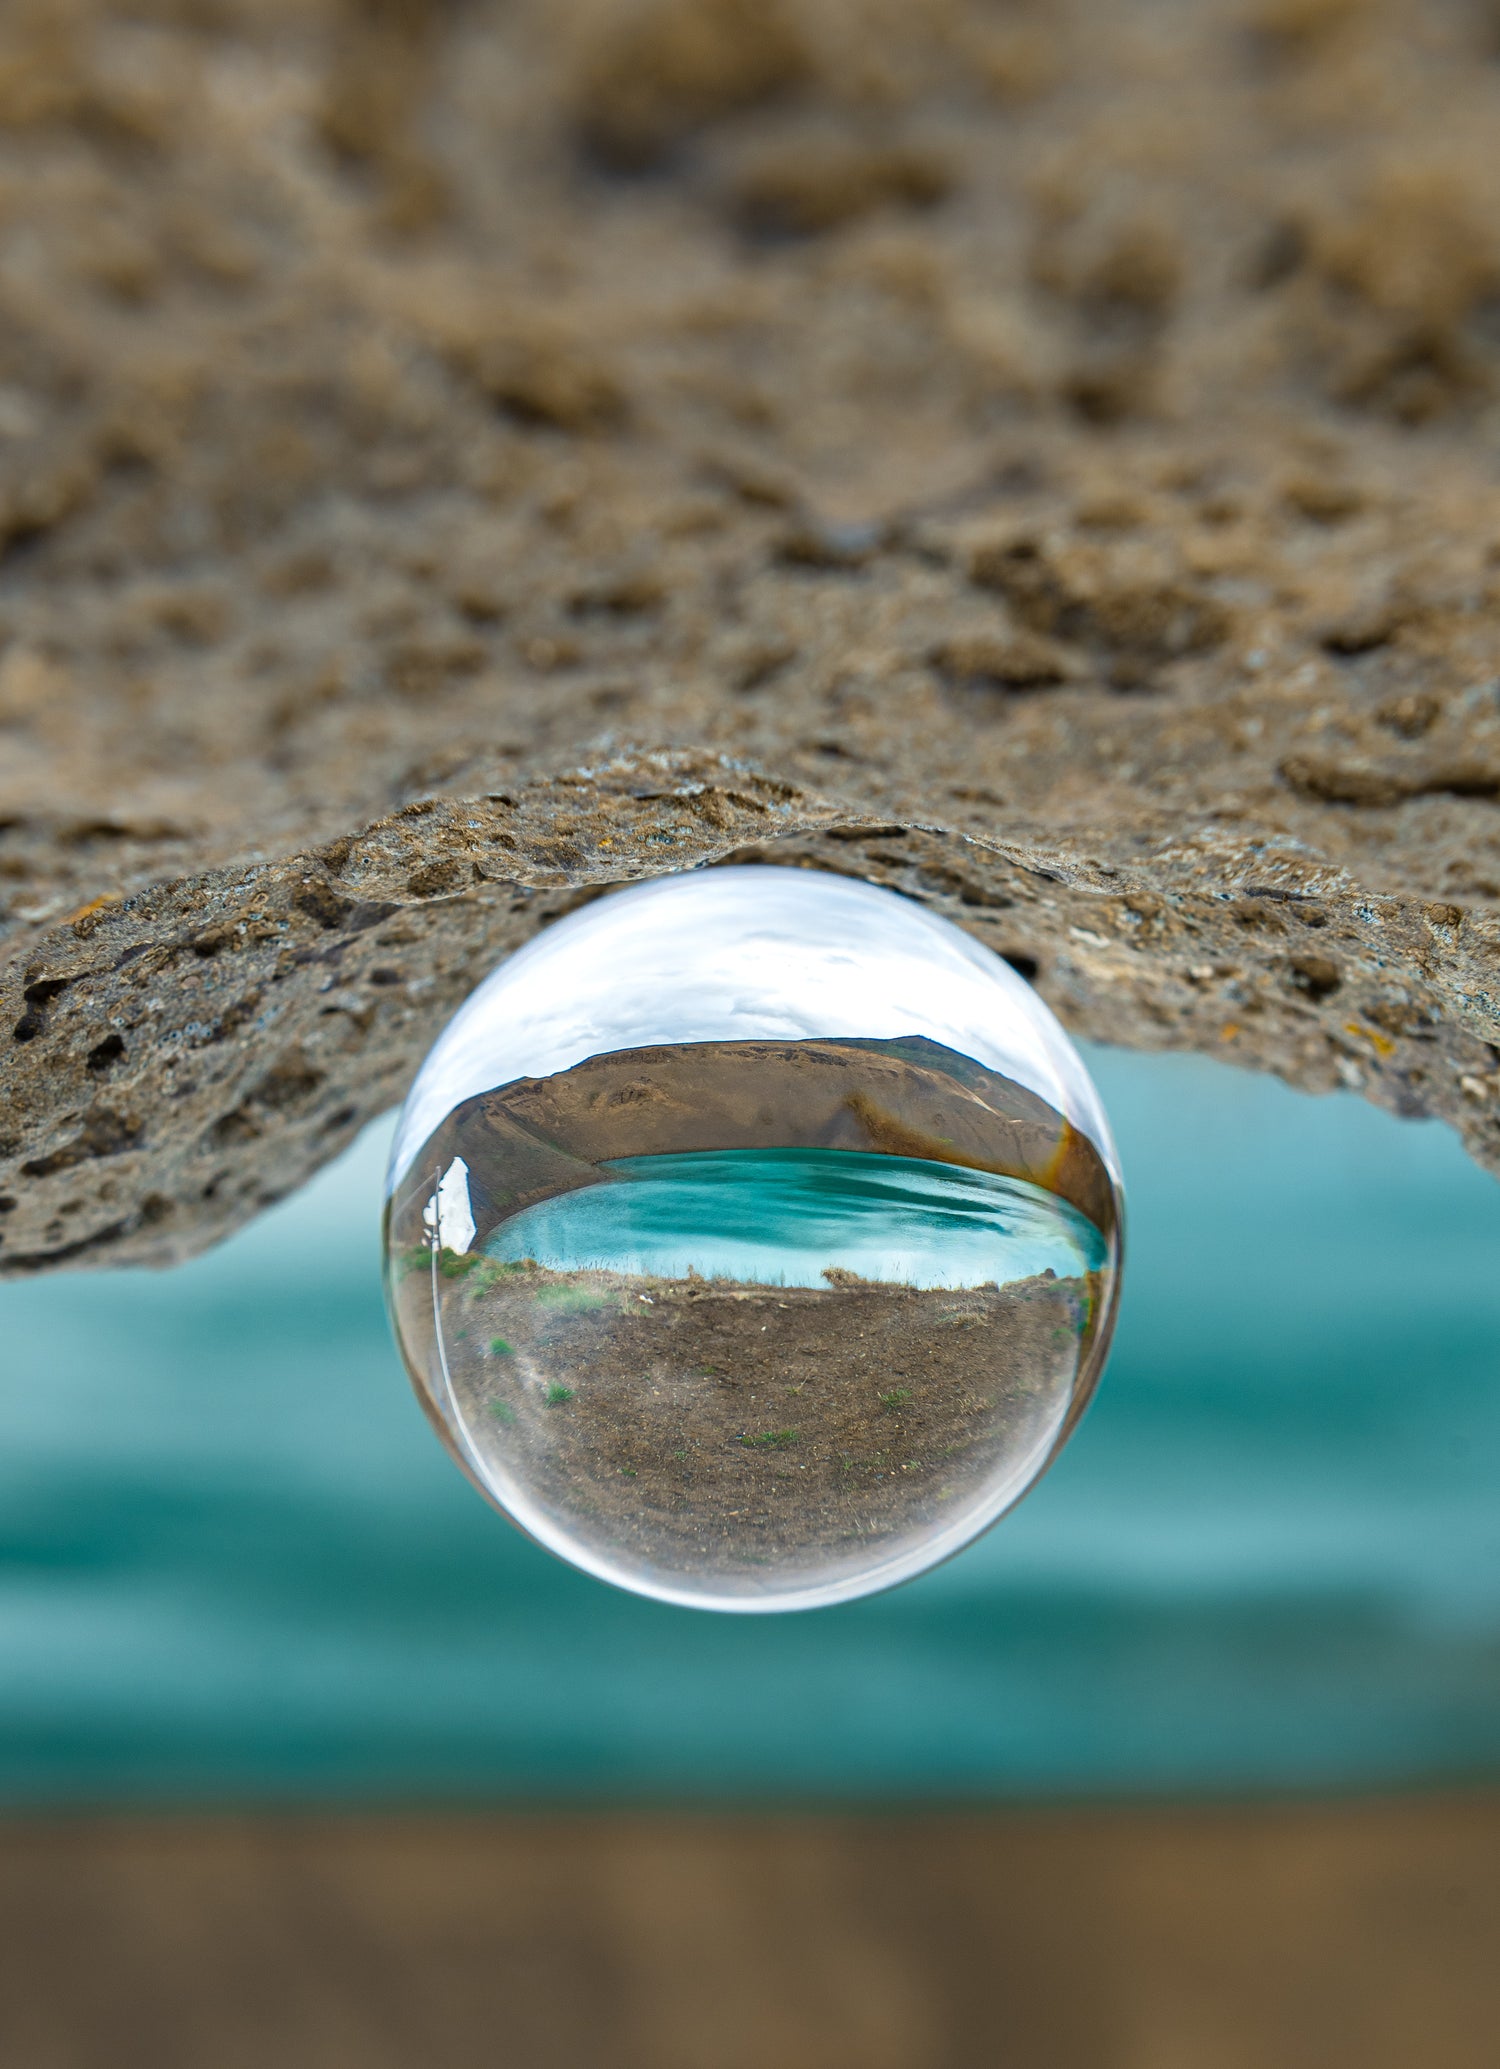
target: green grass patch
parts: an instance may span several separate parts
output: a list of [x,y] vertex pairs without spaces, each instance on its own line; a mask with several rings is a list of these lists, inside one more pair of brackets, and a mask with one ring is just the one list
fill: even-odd
[[509,1403],[502,1401],[495,1401],[490,1404],[489,1412],[494,1419],[501,1424],[507,1426],[513,1425],[516,1420],[515,1411]]
[[769,1430],[753,1436],[741,1436],[741,1443],[759,1448],[772,1449],[786,1449],[800,1441],[800,1431],[795,1428],[777,1430]]
[[878,1395],[880,1404],[888,1410],[897,1410],[912,1399],[910,1388],[899,1387]]
[[548,1406],[557,1406],[565,1404],[573,1399],[575,1390],[561,1383],[555,1382],[548,1387],[546,1401]]
[[478,1298],[493,1291],[496,1287],[526,1273],[535,1267],[530,1260],[519,1263],[495,1260],[474,1252],[475,1262],[469,1276],[469,1298]]
[[610,1296],[583,1288],[564,1285],[553,1285],[539,1288],[536,1294],[537,1303],[567,1311],[585,1311],[607,1307],[613,1304]]
[[502,1336],[497,1336],[491,1339],[488,1348],[492,1355],[502,1357],[510,1357],[514,1355],[514,1346]]

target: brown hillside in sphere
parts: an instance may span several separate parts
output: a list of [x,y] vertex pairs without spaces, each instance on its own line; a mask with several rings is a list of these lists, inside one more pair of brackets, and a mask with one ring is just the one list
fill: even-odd
[[1017,1177],[1063,1197],[1112,1239],[1117,1221],[1112,1182],[1098,1151],[1066,1118],[1027,1088],[934,1041],[919,1037],[892,1041],[735,1041],[687,1043],[605,1053],[544,1079],[522,1079],[461,1102],[414,1156],[392,1199],[403,1243],[420,1243],[434,1178],[461,1154],[479,1248],[502,1218],[543,1198],[599,1181],[598,1165],[618,1159],[724,1149],[825,1148],[917,1159]]
[[546,921],[619,882],[736,856],[844,870],[919,898],[1017,962],[1076,1033],[1135,1046],[1195,1050],[1451,1123],[1481,1162],[1500,1165],[1500,395],[1500,16],[1473,0],[203,0],[9,0],[0,37],[0,1270],[176,1258],[212,1242],[304,1178],[402,1093],[428,1043],[475,980]]

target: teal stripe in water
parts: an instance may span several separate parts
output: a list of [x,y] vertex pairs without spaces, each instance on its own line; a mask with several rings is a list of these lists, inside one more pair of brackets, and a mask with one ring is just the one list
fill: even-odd
[[852,1151],[787,1148],[723,1150],[619,1159],[602,1166],[618,1180],[555,1196],[513,1216],[496,1228],[485,1247],[491,1256],[512,1261],[528,1257],[553,1270],[607,1269],[652,1277],[685,1278],[690,1273],[754,1284],[820,1287],[830,1266],[879,1281],[932,1289],[1002,1285],[1051,1271],[1060,1278],[1080,1275],[1105,1263],[1105,1244],[1097,1228],[1068,1203],[1024,1180],[929,1161]]

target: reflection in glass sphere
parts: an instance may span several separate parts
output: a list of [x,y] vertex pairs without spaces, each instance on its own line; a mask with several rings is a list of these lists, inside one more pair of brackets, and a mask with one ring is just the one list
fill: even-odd
[[603,1579],[678,1604],[742,1611],[802,1608],[851,1599],[916,1575],[972,1540],[1034,1484],[1083,1410],[1108,1350],[1119,1277],[1121,1192],[1109,1127],[1080,1058],[1042,1001],[1004,962],[949,923],[889,891],[805,869],[735,866],[656,880],[602,899],[561,921],[504,964],[465,1002],[424,1063],[401,1116],[387,1184],[386,1281],[395,1332],[424,1406],[453,1455],[484,1494],[536,1541]]

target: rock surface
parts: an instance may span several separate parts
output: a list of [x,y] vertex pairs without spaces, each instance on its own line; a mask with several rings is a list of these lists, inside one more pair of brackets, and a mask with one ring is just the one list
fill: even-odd
[[1198,1050],[1452,1122],[1481,1161],[1500,1165],[1500,249],[1492,186],[1500,103],[1500,19],[1492,0],[796,0],[113,0],[11,0],[0,35],[0,1265],[168,1260],[205,1245],[293,1186],[398,1096],[441,1022],[486,966],[572,902],[640,874],[745,854],[857,872],[942,908],[1029,971],[1072,1028],[1116,1043]]

